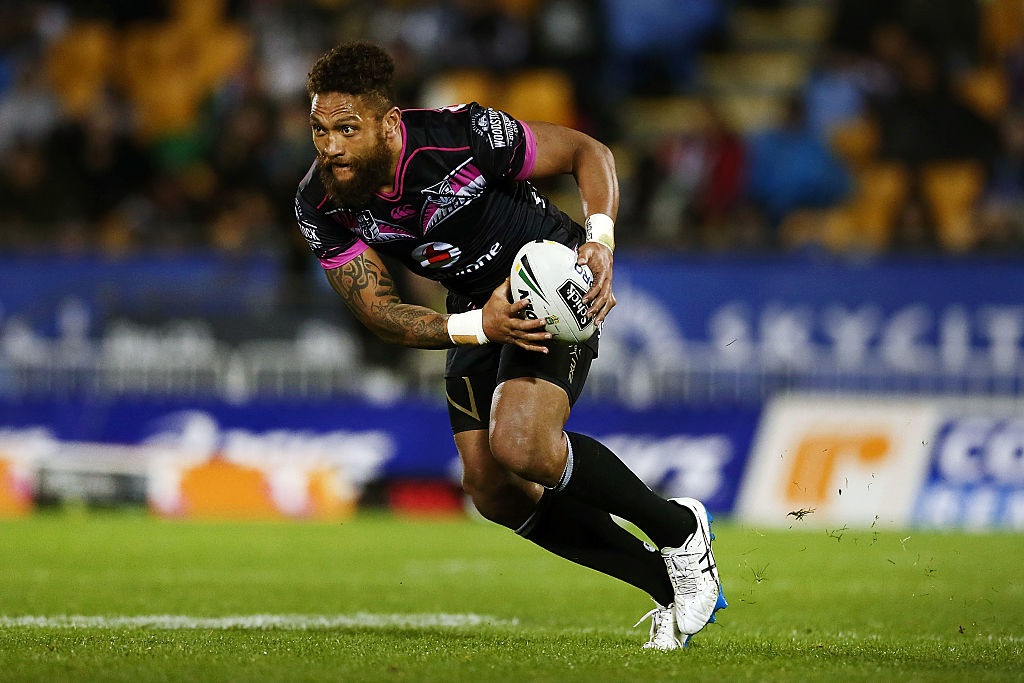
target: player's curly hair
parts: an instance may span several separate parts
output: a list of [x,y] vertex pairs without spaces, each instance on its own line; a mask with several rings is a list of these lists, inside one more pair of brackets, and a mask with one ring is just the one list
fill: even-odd
[[362,41],[352,41],[334,47],[319,57],[313,65],[307,76],[306,87],[310,96],[322,93],[334,92],[362,96],[382,114],[393,106],[394,96],[392,82],[395,70],[395,64],[391,56],[380,46]]

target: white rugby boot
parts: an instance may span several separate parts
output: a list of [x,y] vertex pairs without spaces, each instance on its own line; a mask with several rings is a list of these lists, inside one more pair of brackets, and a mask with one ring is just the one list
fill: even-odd
[[676,627],[674,609],[672,605],[664,607],[656,603],[656,607],[646,614],[635,624],[634,628],[638,626],[647,618],[651,618],[650,637],[648,642],[643,645],[643,649],[650,649],[664,651],[674,650],[683,647],[683,643],[678,638],[679,632]]
[[696,517],[697,529],[679,548],[663,548],[661,552],[674,590],[674,622],[680,633],[690,636],[697,633],[713,620],[717,610],[728,606],[721,589],[719,575],[711,545],[713,535],[710,530],[711,518],[703,504],[692,498],[674,498],[670,500],[691,510]]

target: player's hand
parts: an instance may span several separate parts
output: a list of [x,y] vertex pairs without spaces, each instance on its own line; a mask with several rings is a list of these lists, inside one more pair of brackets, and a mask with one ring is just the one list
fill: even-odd
[[483,308],[483,323],[484,333],[490,341],[514,344],[526,350],[548,353],[548,348],[540,343],[551,339],[552,335],[544,329],[544,321],[536,319],[523,319],[520,315],[529,305],[528,298],[509,303],[510,287],[508,277],[504,282],[494,290]]
[[579,247],[577,263],[589,266],[594,276],[593,282],[585,297],[585,301],[589,304],[588,315],[593,317],[596,325],[601,325],[608,314],[615,305],[616,301],[612,288],[613,255],[611,250],[606,245],[596,242],[586,242]]

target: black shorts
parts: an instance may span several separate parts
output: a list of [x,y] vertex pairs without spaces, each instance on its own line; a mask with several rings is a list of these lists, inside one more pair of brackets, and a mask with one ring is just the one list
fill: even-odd
[[[599,331],[585,342],[574,346],[549,342],[550,351],[546,354],[526,350],[511,344],[488,344],[480,346],[460,346],[448,350],[445,374],[445,385],[450,423],[453,433],[488,428],[492,396],[496,387],[505,380],[522,377],[533,377],[545,380],[561,387],[573,406],[582,392],[592,362],[598,355]],[[450,295],[448,305],[449,312],[461,312],[463,302],[452,301],[458,298]]]

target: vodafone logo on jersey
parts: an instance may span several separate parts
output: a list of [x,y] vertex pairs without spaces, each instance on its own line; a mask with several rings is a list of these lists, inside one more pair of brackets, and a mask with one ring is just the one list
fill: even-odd
[[417,246],[411,254],[419,263],[420,267],[431,269],[447,268],[455,264],[461,255],[461,249],[445,242],[433,242]]

